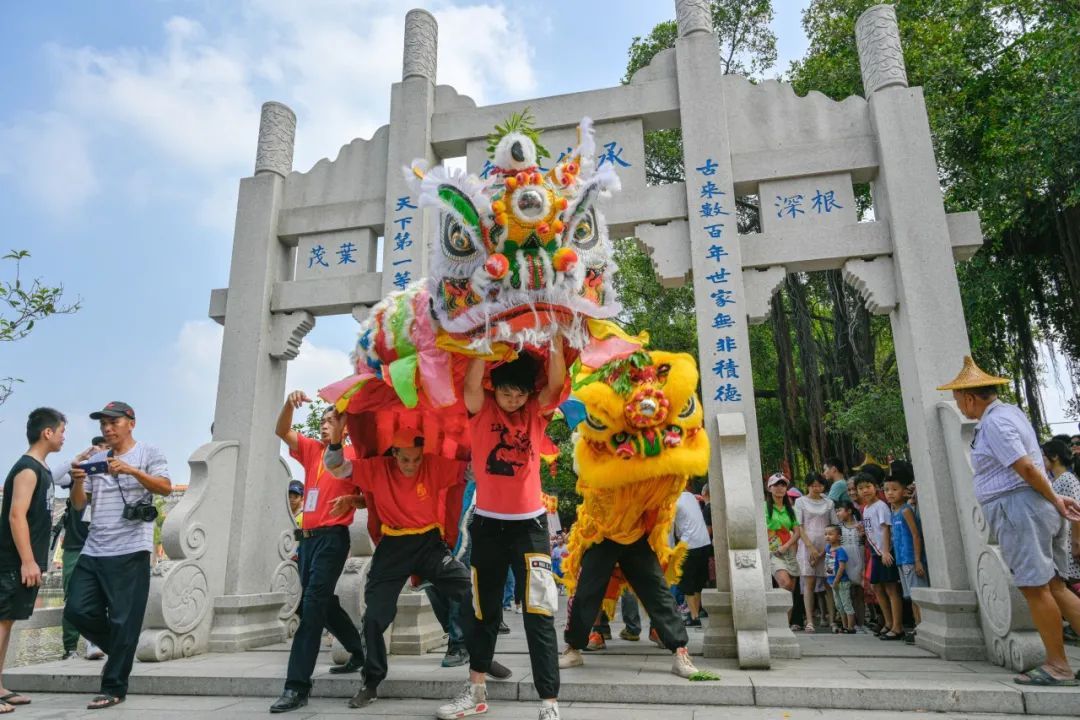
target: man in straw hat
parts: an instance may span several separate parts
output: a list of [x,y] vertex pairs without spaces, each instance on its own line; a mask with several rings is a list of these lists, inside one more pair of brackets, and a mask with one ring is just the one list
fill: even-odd
[[997,386],[1009,383],[1007,379],[991,376],[979,369],[967,355],[958,377],[938,390],[951,390],[958,408],[964,416],[978,421],[971,455],[975,495],[993,535],[997,537],[1002,555],[1013,573],[1015,583],[1026,599],[1035,625],[1046,650],[1046,663],[1014,678],[1020,685],[1075,686],[1079,680],[1072,673],[1063,645],[1062,616],[1075,628],[1080,629],[1080,600],[1067,589],[1058,573],[1066,566],[1068,556],[1061,518],[1080,522],[1080,503],[1055,494],[1045,473],[1041,450],[1033,428],[1022,410],[999,400]]

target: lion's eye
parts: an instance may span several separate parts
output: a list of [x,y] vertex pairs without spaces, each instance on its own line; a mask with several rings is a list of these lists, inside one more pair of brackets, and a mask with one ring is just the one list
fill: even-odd
[[582,250],[588,250],[594,247],[597,243],[599,238],[597,231],[595,214],[594,210],[590,209],[578,221],[574,226],[570,238],[573,245]]
[[696,408],[696,399],[692,394],[683,410],[679,414],[679,418],[688,418],[695,412]]
[[607,426],[598,420],[593,416],[591,414],[587,414],[585,418],[586,424],[592,429],[598,431],[603,431],[607,429]]
[[442,240],[442,247],[445,255],[452,260],[466,260],[479,252],[468,230],[452,216],[447,215],[443,223]]

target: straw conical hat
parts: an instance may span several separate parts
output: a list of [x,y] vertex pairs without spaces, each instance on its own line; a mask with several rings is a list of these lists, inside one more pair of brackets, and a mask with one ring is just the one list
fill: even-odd
[[937,390],[959,390],[1001,385],[1006,385],[1010,383],[1009,379],[989,375],[978,367],[970,356],[965,356],[962,370],[952,381],[947,384],[938,387]]

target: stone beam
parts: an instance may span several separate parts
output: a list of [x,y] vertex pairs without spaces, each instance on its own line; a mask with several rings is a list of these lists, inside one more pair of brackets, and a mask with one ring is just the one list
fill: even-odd
[[299,236],[304,235],[352,229],[371,228],[382,236],[385,220],[384,210],[385,196],[363,200],[285,209],[280,212],[278,227],[279,237],[283,243],[293,247],[297,244]]
[[382,299],[383,293],[381,287],[382,273],[376,272],[314,280],[292,281],[278,281],[274,286],[271,302],[271,313],[287,313],[304,310],[315,316],[350,314],[354,306],[373,304]]
[[756,194],[758,182],[788,178],[835,173],[850,173],[854,183],[870,182],[876,172],[878,160],[873,136],[853,137],[839,137],[833,140],[804,145],[791,146],[780,149],[768,149],[732,153],[732,162],[735,190],[738,195]]
[[687,220],[687,205],[685,185],[681,183],[670,184],[623,190],[602,206],[610,237],[615,238],[632,236],[637,225],[647,223],[662,224],[677,220]]
[[486,138],[494,126],[503,122],[510,115],[528,108],[535,119],[538,127],[546,129],[576,126],[585,114],[598,123],[620,120],[642,120],[645,131],[677,126],[679,105],[677,85],[673,77],[602,89],[474,108],[451,109],[433,114],[431,121],[431,145],[440,157],[465,156],[467,141]]

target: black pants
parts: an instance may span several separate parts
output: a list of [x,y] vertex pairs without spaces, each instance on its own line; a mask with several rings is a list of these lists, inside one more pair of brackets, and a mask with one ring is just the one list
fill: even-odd
[[364,681],[367,688],[375,689],[387,675],[388,665],[384,634],[396,615],[397,601],[407,579],[414,574],[431,583],[442,596],[453,602],[460,602],[469,596],[470,576],[468,569],[454,558],[436,529],[420,535],[384,536],[375,549],[365,587],[365,613],[363,623],[363,637],[365,654],[364,669]]
[[501,520],[475,514],[469,526],[472,548],[471,563],[474,574],[474,607],[461,606],[461,616],[472,671],[488,672],[493,657],[502,613],[503,592],[509,568],[513,573],[519,596],[523,598],[523,619],[535,687],[541,699],[557,698],[559,689],[558,641],[554,626],[554,616],[557,609],[557,591],[551,569],[550,544],[546,516],[522,520]]
[[671,650],[687,646],[688,638],[682,617],[677,608],[657,559],[645,536],[632,544],[623,545],[607,539],[591,547],[583,553],[576,591],[571,604],[565,638],[570,646],[580,650],[586,647],[590,630],[601,606],[612,572],[617,564],[650,617],[651,624],[666,647]]
[[[448,636],[447,654],[465,649],[464,630],[460,621],[460,605],[472,606],[471,577],[470,578],[469,590],[464,598],[457,600],[451,599],[434,585],[427,586],[425,591],[432,606],[433,611],[441,626]],[[466,549],[460,561],[468,571],[471,553],[466,537],[465,541]]]
[[307,693],[311,687],[311,679],[318,657],[324,628],[330,631],[350,653],[361,655],[363,651],[359,633],[334,592],[349,553],[350,543],[347,526],[337,526],[324,533],[302,539],[299,552],[299,570],[302,592],[299,614],[300,622],[291,644],[285,688]]
[[101,678],[100,693],[111,696],[125,698],[147,603],[150,581],[150,554],[147,550],[118,556],[104,557],[81,555],[71,577],[63,618],[88,640],[101,648],[107,655]]

